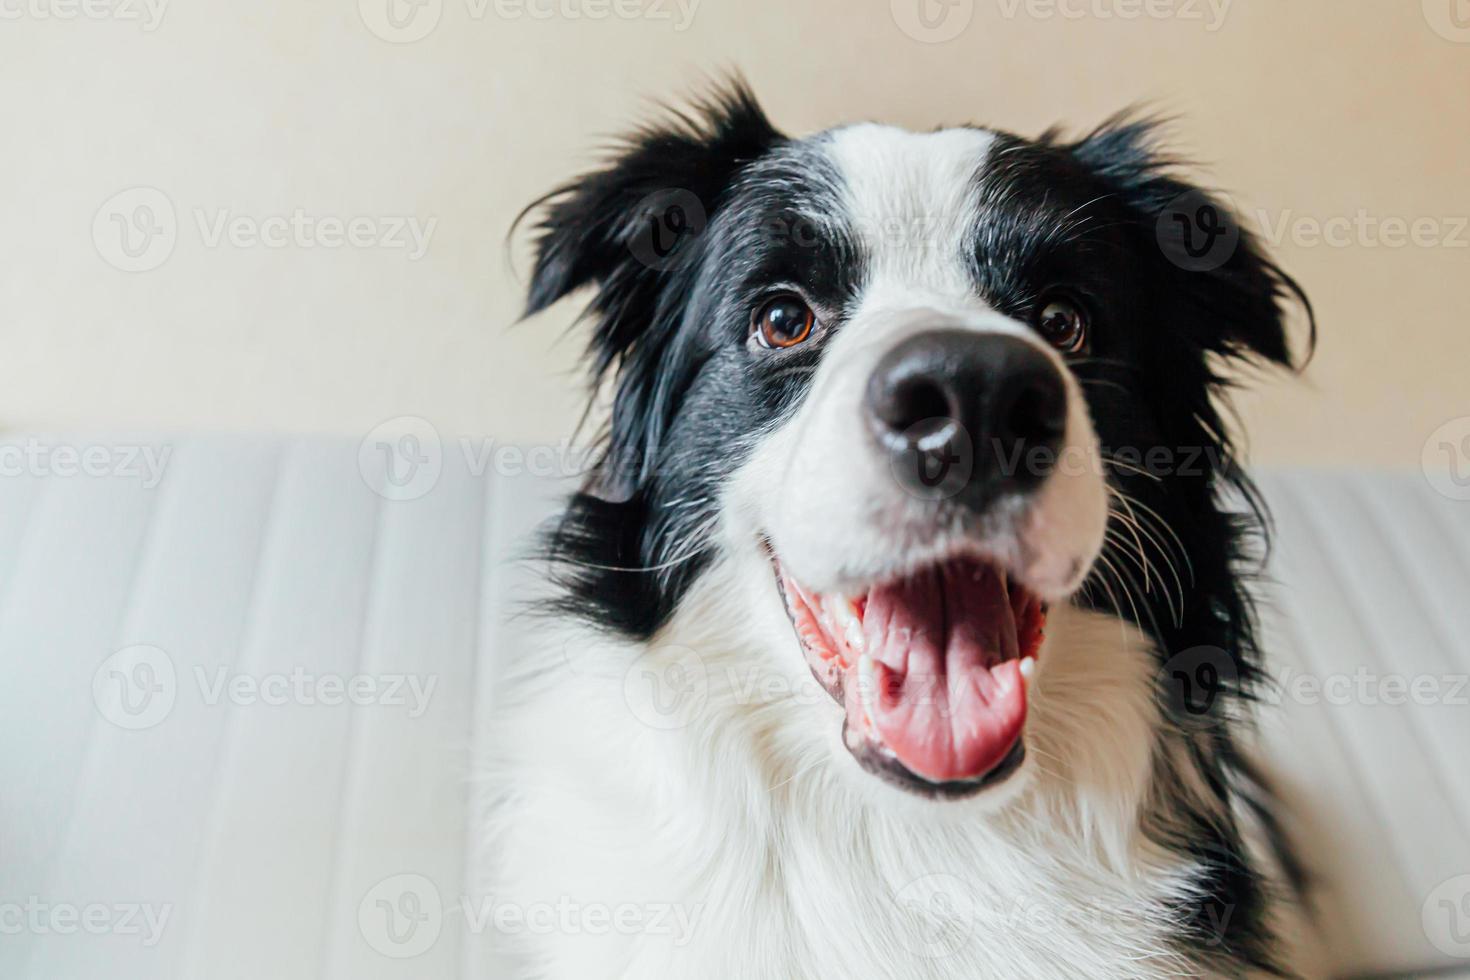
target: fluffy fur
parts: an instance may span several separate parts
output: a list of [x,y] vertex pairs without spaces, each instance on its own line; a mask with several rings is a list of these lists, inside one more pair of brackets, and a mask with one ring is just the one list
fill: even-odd
[[[525,944],[528,977],[1161,977],[1298,971],[1294,868],[1241,743],[1259,653],[1243,570],[1265,518],[1230,443],[1220,405],[1232,364],[1291,364],[1282,305],[1301,293],[1246,234],[1223,262],[1202,270],[1181,259],[1162,219],[1180,198],[1208,201],[1155,150],[1152,125],[1123,117],[1074,142],[1051,132],[1034,141],[973,126],[919,135],[867,124],[790,140],[771,124],[740,84],[633,136],[606,165],[542,200],[529,312],[589,285],[593,382],[615,392],[600,463],[546,538],[552,592],[536,649],[519,651],[495,717],[494,893],[507,903],[677,909],[689,930],[574,928]],[[1023,771],[969,801],[922,800],[872,777],[842,747],[840,708],[812,681],[776,587],[766,546],[822,589],[878,581],[957,548],[979,548],[1053,603],[1030,703]],[[1095,311],[1093,351],[1073,358],[1045,349],[1067,378],[1067,445],[1100,462],[1085,472],[1050,475],[1032,500],[979,523],[894,491],[855,430],[857,392],[877,355],[932,324],[1030,338],[1038,308],[1058,281]],[[774,288],[805,294],[825,324],[820,342],[760,353],[749,344],[750,312]],[[1207,649],[1220,689],[1202,717],[1181,701],[1170,658]],[[1119,448],[1173,450],[1173,465],[1160,474],[1115,455]],[[642,694],[663,685],[686,700],[652,716]]]

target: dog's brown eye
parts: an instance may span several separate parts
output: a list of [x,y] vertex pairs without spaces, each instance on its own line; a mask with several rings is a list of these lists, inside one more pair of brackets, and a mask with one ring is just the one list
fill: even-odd
[[1056,348],[1065,353],[1074,353],[1082,350],[1087,343],[1088,323],[1086,314],[1076,303],[1064,298],[1055,298],[1045,304],[1038,319],[1038,328],[1043,337]]
[[754,328],[758,342],[764,347],[776,349],[793,347],[809,338],[815,324],[815,314],[798,296],[788,294],[770,300],[757,311]]

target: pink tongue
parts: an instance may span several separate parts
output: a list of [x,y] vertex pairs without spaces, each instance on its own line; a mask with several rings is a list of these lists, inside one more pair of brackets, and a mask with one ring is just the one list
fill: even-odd
[[1007,589],[993,569],[973,562],[952,562],[870,592],[864,616],[865,647],[874,662],[875,688],[870,707],[877,734],[905,767],[932,782],[977,779],[1001,763],[1019,738],[1026,718],[1025,688],[1019,670],[1017,631]]

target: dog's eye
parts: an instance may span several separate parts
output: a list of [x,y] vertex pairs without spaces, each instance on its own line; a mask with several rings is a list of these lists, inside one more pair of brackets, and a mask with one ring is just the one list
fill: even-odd
[[803,342],[811,335],[815,322],[815,314],[799,297],[786,293],[767,302],[757,310],[753,327],[758,343],[767,348],[777,349],[792,347]]
[[1043,307],[1038,320],[1038,328],[1043,337],[1056,348],[1065,353],[1074,353],[1082,350],[1086,345],[1088,337],[1088,318],[1083,309],[1076,303],[1066,298],[1053,298]]

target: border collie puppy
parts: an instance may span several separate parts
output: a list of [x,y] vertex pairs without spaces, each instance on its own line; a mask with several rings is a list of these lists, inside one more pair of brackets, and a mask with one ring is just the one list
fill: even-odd
[[864,123],[794,139],[777,131],[739,81],[634,136],[605,164],[540,201],[529,312],[590,286],[591,372],[612,405],[598,464],[547,536],[553,592],[533,649],[519,650],[496,714],[493,833],[498,901],[561,911],[524,951],[529,976],[555,978],[948,978],[1237,976],[1306,973],[1291,860],[1244,746],[1258,651],[1242,563],[1255,561],[1265,517],[1227,436],[1222,393],[1241,364],[1292,366],[1284,307],[1306,299],[1214,198],[1182,181],[1155,149],[1151,124],[1125,116],[1076,141],[968,126],[921,133]]

